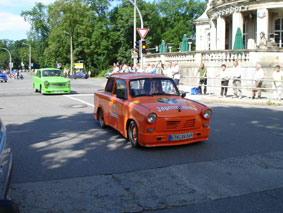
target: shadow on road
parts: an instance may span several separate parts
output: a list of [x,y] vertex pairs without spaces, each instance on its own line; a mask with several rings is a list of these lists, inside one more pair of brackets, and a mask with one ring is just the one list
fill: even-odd
[[12,182],[16,183],[66,178],[104,174],[109,174],[133,171],[201,161],[208,161],[257,153],[283,150],[282,136],[283,128],[283,115],[282,111],[262,108],[254,108],[217,106],[212,108],[214,112],[211,124],[211,133],[209,141],[181,146],[172,147],[146,148],[135,149],[117,132],[111,128],[101,129],[93,118],[91,113],[77,113],[70,116],[63,116],[42,117],[27,123],[7,126],[8,138],[12,146],[14,154],[14,173]]

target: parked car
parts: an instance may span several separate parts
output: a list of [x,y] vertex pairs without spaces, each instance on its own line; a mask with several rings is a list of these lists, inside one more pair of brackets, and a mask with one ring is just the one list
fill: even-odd
[[80,71],[82,72],[79,72],[73,75],[72,78],[75,79],[79,78],[86,79],[88,78],[88,74],[85,74],[87,73]]
[[66,94],[70,93],[71,89],[71,85],[70,80],[65,78],[62,73],[63,72],[59,69],[51,68],[43,68],[45,69],[41,69],[37,70],[36,74],[33,78],[33,86],[34,92],[38,92],[38,91],[43,94]]
[[19,209],[17,205],[11,201],[7,200],[7,196],[9,188],[9,186],[12,170],[13,161],[12,152],[10,145],[7,140],[7,135],[5,126],[0,118],[0,212],[5,212],[18,213]]
[[166,146],[186,144],[201,141],[208,140],[210,129],[209,125],[212,114],[212,110],[208,107],[200,103],[184,98],[186,94],[180,94],[178,89],[172,78],[157,74],[135,73],[121,74],[112,74],[107,81],[105,89],[95,92],[94,96],[94,117],[102,128],[108,125],[119,131],[124,137],[129,139],[133,147],[138,147],[139,145],[152,147],[155,146]]
[[6,73],[0,73],[0,81],[3,82],[7,82],[8,80],[8,78]]

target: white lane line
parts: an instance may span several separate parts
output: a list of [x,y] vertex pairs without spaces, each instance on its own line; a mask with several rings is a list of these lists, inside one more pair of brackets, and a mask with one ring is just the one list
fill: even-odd
[[71,96],[72,98],[74,96],[75,97],[79,97],[90,96],[94,96],[94,94],[75,94],[71,95],[63,95],[69,97]]
[[64,95],[64,96],[77,101],[85,104],[89,106],[94,107],[94,105],[79,99],[73,97],[68,95]]

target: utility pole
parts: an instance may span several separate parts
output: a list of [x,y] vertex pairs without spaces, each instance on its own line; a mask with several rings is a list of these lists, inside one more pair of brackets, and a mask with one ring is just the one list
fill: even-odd
[[[134,36],[133,49],[135,49],[136,41],[137,41],[136,38],[136,30],[137,32],[136,27],[136,0],[134,0]],[[136,67],[137,61],[136,57],[135,59],[134,57],[134,67]]]
[[72,34],[65,31],[64,32],[64,33],[69,35],[70,37],[70,74],[73,75],[73,44],[72,39],[73,41]]
[[22,43],[29,46],[29,72],[31,72],[31,45],[26,43]]
[[11,54],[9,50],[5,48],[0,48],[1,49],[2,49],[8,52],[9,56],[9,62],[10,74],[12,70],[12,59]]

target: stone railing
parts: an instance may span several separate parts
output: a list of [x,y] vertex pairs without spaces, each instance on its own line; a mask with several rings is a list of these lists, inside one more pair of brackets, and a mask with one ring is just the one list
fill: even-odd
[[[145,70],[148,64],[152,65],[153,64],[157,65],[157,69],[160,74],[161,72],[161,64],[165,64],[166,68],[169,62],[174,62],[178,63],[181,71],[181,76],[196,76],[201,62],[203,62],[207,69],[208,75],[212,80],[219,72],[222,64],[226,64],[228,70],[232,68],[234,60],[238,61],[243,73],[242,77],[246,79],[253,79],[255,71],[256,64],[261,64],[265,74],[265,77],[269,79],[272,78],[272,73],[275,69],[275,65],[280,65],[283,71],[283,51],[277,50],[214,50],[210,51],[196,51],[181,53],[173,53],[155,54],[151,54],[145,55],[144,60],[144,68]],[[194,82],[193,79],[185,78],[181,78],[181,83],[185,85],[190,85]],[[219,83],[213,80],[210,83],[212,86]]]
[[273,64],[283,64],[283,51],[277,50],[211,50],[207,51],[201,51],[181,52],[150,54],[144,56],[144,65],[153,63],[157,64],[161,63],[165,64],[171,62],[176,62],[179,64],[184,64],[188,63],[190,64],[199,63],[203,62],[207,64],[221,64],[225,63],[227,66],[232,65],[233,61],[238,61],[239,63],[246,64],[254,65],[258,62],[264,66],[269,66]]

